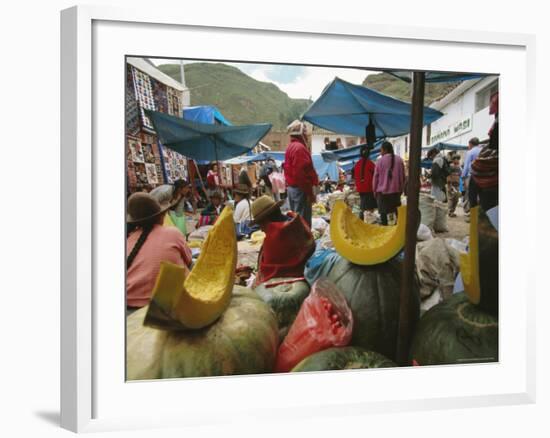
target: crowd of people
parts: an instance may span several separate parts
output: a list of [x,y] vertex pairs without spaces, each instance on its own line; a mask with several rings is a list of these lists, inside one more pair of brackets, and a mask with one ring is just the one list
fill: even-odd
[[[306,123],[296,120],[288,126],[289,141],[281,170],[273,160],[267,160],[260,166],[258,186],[253,185],[245,165],[238,174],[238,182],[232,187],[222,186],[217,164],[213,164],[207,175],[205,192],[208,203],[199,213],[198,226],[213,225],[229,201],[233,206],[233,215],[237,237],[247,237],[259,230],[266,234],[259,254],[256,284],[278,277],[299,277],[303,275],[304,265],[316,248],[312,233],[312,207],[319,191],[330,192],[349,183],[360,196],[359,216],[364,220],[378,212],[378,222],[385,227],[397,223],[397,211],[406,188],[407,176],[404,163],[389,141],[382,142],[379,158],[374,162],[370,157],[372,149],[365,145],[361,150],[361,157],[355,165],[349,179],[341,175],[339,181],[319,180],[312,161],[310,136]],[[195,213],[191,187],[188,181],[180,180],[171,185],[162,185],[146,193],[140,192],[129,195],[127,209],[127,307],[130,312],[147,304],[163,259],[190,269],[192,265],[191,251],[186,241],[186,236],[176,228],[162,226],[167,214],[185,218]],[[433,165],[421,178],[428,178],[431,184],[431,195],[438,201],[448,203],[449,216],[454,217],[462,194],[464,212],[479,204],[486,210],[498,204],[498,95],[491,102],[491,114],[495,114],[495,122],[489,133],[489,139],[483,144],[475,137],[470,139],[463,166],[459,154],[445,155],[437,149],[430,150],[427,155]]]

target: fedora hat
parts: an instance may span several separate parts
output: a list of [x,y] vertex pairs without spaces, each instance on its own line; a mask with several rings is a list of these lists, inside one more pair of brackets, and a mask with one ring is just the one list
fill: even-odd
[[167,201],[161,203],[149,194],[142,192],[133,193],[128,199],[127,206],[127,223],[132,224],[138,224],[146,222],[158,216],[173,207],[176,204]]
[[248,195],[250,194],[250,190],[248,186],[245,184],[236,184],[233,190],[234,193],[240,193],[238,194]]
[[251,206],[251,211],[253,219],[250,224],[257,224],[270,215],[275,209],[279,208],[285,201],[281,201],[275,202],[270,196],[264,195],[254,201]]

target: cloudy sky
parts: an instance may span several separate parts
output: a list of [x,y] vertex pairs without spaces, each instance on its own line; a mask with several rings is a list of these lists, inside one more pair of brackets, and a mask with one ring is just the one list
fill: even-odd
[[[364,79],[370,72],[365,70],[359,69],[320,67],[315,67],[284,65],[256,64],[244,63],[228,63],[227,64],[237,67],[243,72],[257,80],[265,82],[272,82],[285,92],[292,98],[310,98],[314,100],[320,95],[326,85],[336,76],[347,81],[358,84],[362,83]],[[151,59],[157,65],[167,63],[175,63],[179,64],[179,60],[161,59]],[[194,61],[184,61],[184,63],[189,63]]]

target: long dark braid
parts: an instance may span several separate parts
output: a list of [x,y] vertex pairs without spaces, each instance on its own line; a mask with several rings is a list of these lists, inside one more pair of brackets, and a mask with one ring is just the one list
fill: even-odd
[[141,248],[145,242],[148,236],[152,230],[156,222],[150,222],[142,226],[142,231],[136,243],[127,258],[127,268],[128,270]]
[[386,152],[391,154],[391,163],[390,167],[388,171],[388,179],[391,180],[393,175],[393,169],[395,161],[395,156],[393,146],[391,143],[386,141],[382,144],[381,148],[383,148]]

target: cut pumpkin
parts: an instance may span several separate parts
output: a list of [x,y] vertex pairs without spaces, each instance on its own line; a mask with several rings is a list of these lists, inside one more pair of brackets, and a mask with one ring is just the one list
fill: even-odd
[[498,232],[492,225],[486,214],[477,206],[470,209],[469,248],[468,253],[460,253],[460,270],[464,286],[464,290],[469,300],[484,310],[494,315],[498,314]]
[[374,265],[386,262],[401,251],[405,242],[406,216],[406,206],[399,206],[397,225],[393,226],[385,226],[365,223],[359,219],[343,201],[339,200],[334,203],[330,225],[330,235],[335,248],[340,255],[353,263],[361,265]]
[[171,320],[181,328],[198,329],[211,324],[219,318],[229,304],[233,287],[234,276],[237,260],[237,244],[232,211],[231,207],[225,207],[203,244],[200,256],[189,274],[185,267],[162,261],[160,271],[157,279],[145,324],[160,328],[176,328],[166,320]]

